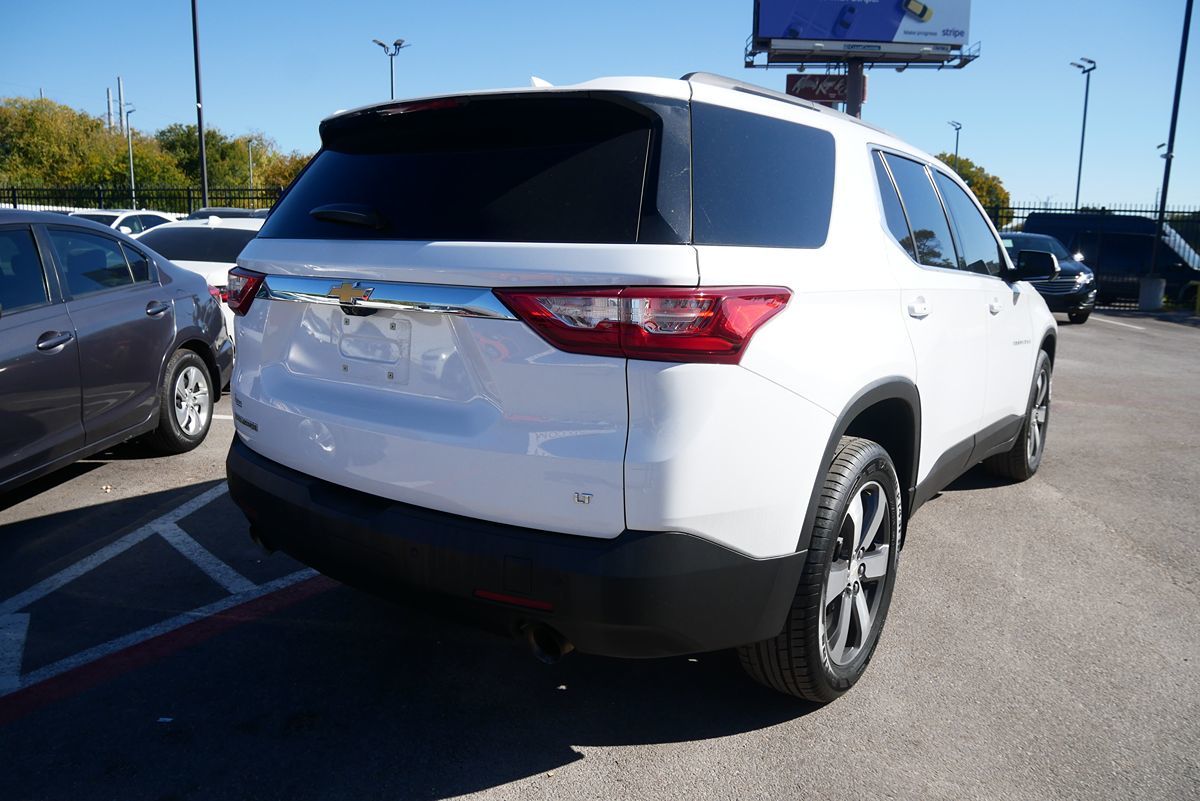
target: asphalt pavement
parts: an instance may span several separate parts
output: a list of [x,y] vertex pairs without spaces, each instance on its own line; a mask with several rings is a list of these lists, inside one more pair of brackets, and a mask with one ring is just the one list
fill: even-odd
[[1200,523],[1200,327],[1181,319],[1097,313],[1084,326],[1061,325],[1046,457],[1035,479],[1008,486],[974,470],[920,510],[912,521],[886,630],[867,675],[850,694],[823,708],[788,699],[746,680],[731,653],[635,662],[573,654],[552,667],[535,662],[523,645],[446,620],[434,610],[394,605],[341,586],[278,554],[267,556],[247,539],[246,524],[223,490],[223,457],[233,430],[226,399],[206,443],[190,454],[161,459],[130,443],[0,498],[0,799],[439,799],[463,795],[500,799],[652,798],[1193,799],[1200,795]]

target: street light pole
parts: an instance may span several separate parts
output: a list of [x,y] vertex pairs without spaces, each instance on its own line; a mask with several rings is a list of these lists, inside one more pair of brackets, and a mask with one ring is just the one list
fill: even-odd
[[405,43],[405,39],[396,39],[392,44],[391,48],[381,40],[373,39],[372,42],[381,47],[389,59],[390,87],[390,99],[395,100],[394,73],[394,58],[398,54],[399,50],[410,45]]
[[131,209],[137,209],[135,177],[132,144],[132,130],[129,124],[128,117],[137,110],[134,108],[128,108],[124,113],[124,124],[127,141],[129,168],[129,179],[131,195]]
[[1090,89],[1090,73],[1096,69],[1096,62],[1088,58],[1080,58],[1080,63],[1071,61],[1071,66],[1076,67],[1085,77],[1085,94],[1080,145],[1074,208],[1078,213],[1085,137],[1086,133],[1087,114]]
[[954,128],[955,132],[954,168],[956,172],[961,173],[959,166],[959,137],[962,126],[962,124],[956,121],[948,121],[948,124]]
[[1182,35],[1170,127],[1166,151],[1162,156],[1165,160],[1163,180],[1157,218],[1156,232],[1149,275],[1154,277],[1156,269],[1160,243],[1163,233],[1172,162],[1174,157],[1175,138],[1186,59],[1193,4],[1193,0],[1186,1]]
[[194,63],[199,146],[199,162],[201,182],[201,198],[202,206],[209,206],[206,151],[205,144],[205,133],[202,103],[200,56],[198,33],[197,10],[197,0],[191,1],[193,37]]

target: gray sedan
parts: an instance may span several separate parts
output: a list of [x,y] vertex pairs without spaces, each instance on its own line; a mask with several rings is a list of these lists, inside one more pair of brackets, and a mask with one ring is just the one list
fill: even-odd
[[225,329],[218,296],[203,278],[178,267],[118,231],[84,220],[46,213],[0,210],[0,492],[142,434],[159,451],[178,454],[196,447],[208,433],[214,403],[232,371],[233,347]]

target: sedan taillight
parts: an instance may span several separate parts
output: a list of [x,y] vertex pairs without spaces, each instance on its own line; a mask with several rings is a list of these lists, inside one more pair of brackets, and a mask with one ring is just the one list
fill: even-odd
[[259,291],[266,276],[263,274],[241,268],[236,267],[229,272],[225,298],[228,306],[236,315],[245,315]]
[[501,301],[552,345],[567,352],[658,361],[738,364],[746,345],[757,329],[787,305],[791,292],[781,287],[713,287],[695,288],[633,287],[593,289],[494,289]]

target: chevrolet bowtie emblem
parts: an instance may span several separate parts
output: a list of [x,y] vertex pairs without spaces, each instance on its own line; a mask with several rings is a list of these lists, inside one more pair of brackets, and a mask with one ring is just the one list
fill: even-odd
[[350,282],[343,282],[342,284],[333,286],[326,296],[336,298],[342,305],[354,305],[355,301],[368,299],[373,291],[373,288],[361,288]]

